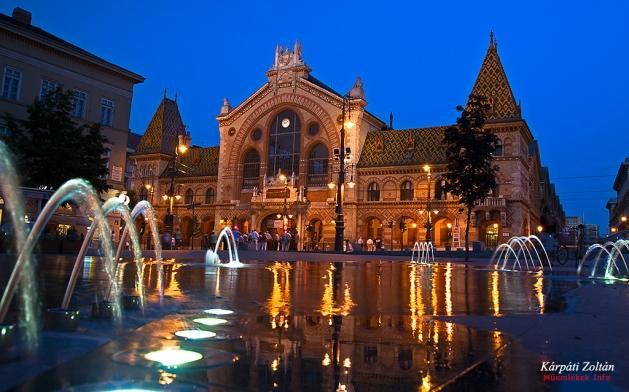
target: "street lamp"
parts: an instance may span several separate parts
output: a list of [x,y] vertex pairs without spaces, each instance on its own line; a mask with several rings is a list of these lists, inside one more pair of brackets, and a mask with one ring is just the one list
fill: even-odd
[[543,229],[543,226],[539,225],[537,227],[537,231],[538,233],[542,233]]
[[280,172],[282,171],[280,169],[279,174],[279,178],[284,184],[284,198],[283,211],[282,216],[281,214],[283,233],[287,230],[288,219],[287,212],[287,205],[288,179],[286,175]]
[[[427,215],[427,220],[424,226],[426,229],[426,234],[425,241],[431,244],[432,240],[432,226],[431,213],[433,212],[431,209],[431,167],[428,163],[423,166],[423,169],[427,174],[428,189],[427,200],[427,205],[426,209]],[[423,214],[423,210],[419,210],[420,215]],[[438,210],[435,210],[434,213],[438,215]]]
[[[346,95],[342,97],[342,111],[340,119],[341,126],[340,131],[340,148],[335,156],[339,163],[339,170],[338,181],[336,185],[337,190],[336,205],[335,236],[335,246],[334,248],[336,252],[343,252],[344,232],[344,225],[343,202],[346,167],[345,160],[350,157],[350,149],[345,147],[345,128],[352,129],[355,125],[351,118],[351,105],[349,105],[350,96]],[[353,182],[353,173],[349,186],[351,189]],[[346,109],[347,111],[347,119],[346,116]]]
[[184,132],[184,133],[178,135],[178,143],[175,149],[175,152],[172,159],[171,179],[168,193],[162,196],[164,201],[169,201],[168,212],[165,222],[166,230],[171,233],[173,232],[174,221],[173,210],[174,199],[178,200],[182,197],[179,195],[175,195],[174,183],[177,170],[177,161],[180,154],[184,154],[188,149],[190,138],[188,134]]

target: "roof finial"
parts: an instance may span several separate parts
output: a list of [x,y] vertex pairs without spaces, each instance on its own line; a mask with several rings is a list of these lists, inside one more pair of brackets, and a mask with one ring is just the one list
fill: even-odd
[[494,36],[493,27],[490,31],[490,49],[495,49],[496,47],[496,42],[494,38]]
[[163,98],[166,99],[167,95],[167,91],[165,87],[164,90],[164,94]]
[[394,113],[390,112],[389,121],[389,129],[393,129],[393,114]]
[[175,91],[174,101],[177,102],[178,93],[176,92]]

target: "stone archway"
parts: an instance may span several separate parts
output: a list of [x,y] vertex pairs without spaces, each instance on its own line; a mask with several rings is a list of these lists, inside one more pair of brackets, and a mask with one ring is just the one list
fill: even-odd
[[446,217],[442,217],[434,222],[434,229],[433,234],[434,236],[433,241],[434,245],[440,247],[444,247],[449,244],[451,245],[452,237],[452,229],[454,225],[454,221]]

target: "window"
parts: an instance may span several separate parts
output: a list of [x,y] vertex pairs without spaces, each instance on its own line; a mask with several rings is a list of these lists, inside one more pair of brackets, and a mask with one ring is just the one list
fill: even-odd
[[299,175],[300,145],[300,120],[296,113],[290,110],[285,110],[277,115],[272,123],[269,135],[268,169],[266,173],[270,176],[276,176],[280,170],[284,173],[289,176],[293,173]]
[[311,123],[308,128],[308,133],[312,136],[318,135],[320,128],[319,124],[315,122],[316,123]]
[[262,131],[260,128],[256,128],[252,133],[252,136],[251,136],[254,141],[257,141],[261,139],[262,135]]
[[5,67],[4,74],[3,84],[2,89],[2,97],[10,99],[17,100],[18,99],[22,74],[19,70],[9,67]]
[[74,90],[73,95],[73,101],[72,116],[76,118],[84,118],[86,105],[87,95],[84,91]]
[[58,83],[52,81],[46,80],[42,80],[41,84],[40,95],[40,99],[44,99],[48,94],[52,92],[59,86]]
[[328,173],[329,153],[327,147],[323,144],[319,143],[310,152],[308,160],[308,184],[314,186],[325,186],[327,182]]
[[380,197],[380,191],[379,186],[377,183],[373,182],[369,184],[367,192],[367,200],[370,201],[379,201]]
[[139,196],[140,200],[148,200],[148,189],[147,191],[146,187],[142,186],[140,189]]
[[193,190],[189,188],[189,189],[186,190],[185,194],[184,203],[187,204],[193,204],[194,198],[194,194]]
[[245,154],[243,165],[243,176],[242,189],[251,189],[255,187],[259,186],[260,170],[260,155],[256,150],[252,149]]
[[215,201],[215,190],[212,188],[208,188],[205,195],[205,204],[213,204]]
[[404,201],[413,200],[414,196],[413,186],[411,182],[409,181],[404,181],[401,186],[400,191],[400,200]]
[[409,349],[403,349],[405,350],[400,350],[400,351],[398,355],[398,364],[401,370],[408,370],[410,369],[412,365],[413,355],[412,351]]
[[376,346],[366,346],[364,349],[364,362],[368,364],[373,364],[377,362],[378,353],[377,348]]
[[495,144],[495,150],[493,156],[502,156],[503,154],[503,145],[501,140],[499,139],[498,139]]
[[113,117],[114,105],[113,101],[103,98],[101,101],[101,106],[100,123],[103,125],[111,126],[113,121]]
[[445,180],[441,179],[437,179],[435,182],[435,199],[439,200],[443,200],[447,199],[446,194],[444,190],[445,184]]

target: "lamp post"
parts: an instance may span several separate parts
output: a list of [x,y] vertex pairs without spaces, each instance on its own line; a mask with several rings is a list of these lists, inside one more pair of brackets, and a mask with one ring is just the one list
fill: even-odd
[[175,195],[175,178],[177,170],[177,162],[179,154],[183,154],[187,151],[190,138],[187,133],[178,134],[178,142],[171,163],[172,167],[171,174],[171,179],[168,193],[163,196],[164,201],[168,201],[168,213],[165,220],[165,229],[172,234],[173,233],[174,221],[173,211],[174,199],[180,200],[180,195]]
[[[427,174],[428,189],[427,200],[427,205],[426,209],[427,215],[427,220],[424,226],[426,229],[426,234],[425,241],[431,244],[432,240],[432,226],[431,213],[433,212],[431,209],[431,169],[430,165],[426,164],[423,167],[423,169]],[[436,214],[439,212],[435,209],[434,213]],[[420,209],[420,214],[424,213]]]
[[[344,232],[344,220],[343,205],[344,187],[346,168],[345,161],[350,155],[349,147],[346,151],[345,144],[345,125],[349,129],[353,128],[354,124],[351,120],[351,108],[349,104],[349,96],[345,95],[342,99],[341,127],[340,132],[340,148],[338,154],[335,158],[339,160],[339,170],[338,181],[336,185],[337,188],[336,201],[335,237],[334,248],[336,252],[343,252]],[[346,109],[348,118],[346,122]]]
[[196,203],[196,191],[194,191],[192,197],[191,203],[186,203],[185,207],[192,210],[192,224],[190,240],[190,244],[192,251],[194,248],[194,241],[195,229],[197,224],[195,212],[195,207],[201,203]]
[[285,174],[281,173],[280,169],[279,175],[279,179],[283,181],[284,185],[283,195],[284,195],[283,207],[282,220],[282,225],[283,231],[282,235],[287,229],[287,199],[288,185],[287,187],[288,180],[287,176]]

